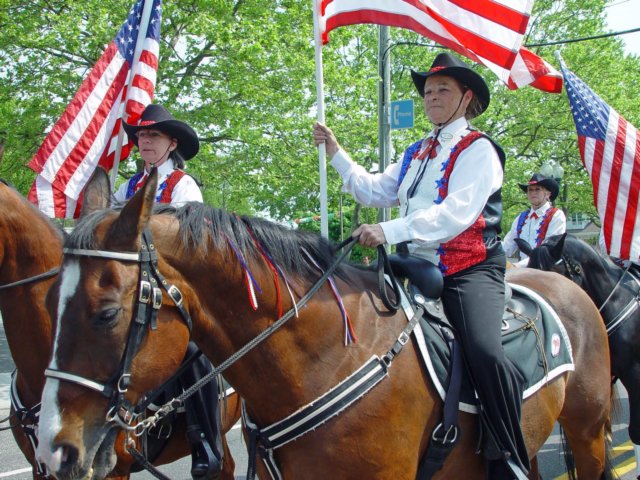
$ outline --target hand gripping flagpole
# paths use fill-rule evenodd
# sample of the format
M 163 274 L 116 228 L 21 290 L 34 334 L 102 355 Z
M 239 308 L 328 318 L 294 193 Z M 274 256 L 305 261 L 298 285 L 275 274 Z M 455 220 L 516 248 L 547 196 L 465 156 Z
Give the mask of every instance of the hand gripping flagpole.
M 314 37 L 315 39 L 315 55 L 317 102 L 317 120 L 321 123 L 325 123 L 324 108 L 323 77 L 322 45 L 320 23 L 320 4 L 319 0 L 313 0 Z M 326 146 L 323 142 L 318 148 L 319 160 L 320 190 L 321 235 L 328 239 L 328 219 L 327 196 L 326 150 Z
M 143 49 L 144 42 L 147 32 L 154 2 L 153 0 L 143 0 L 144 2 L 140 24 L 136 41 L 136 47 L 133 58 L 131 67 L 128 73 L 127 87 L 125 100 L 120 105 L 121 111 L 120 118 L 121 122 L 125 122 L 126 109 L 135 73 L 134 68 L 139 62 L 140 56 Z M 115 192 L 116 187 L 116 183 L 124 134 L 124 129 L 121 124 L 118 134 L 115 151 L 114 162 L 111 172 L 111 186 Z

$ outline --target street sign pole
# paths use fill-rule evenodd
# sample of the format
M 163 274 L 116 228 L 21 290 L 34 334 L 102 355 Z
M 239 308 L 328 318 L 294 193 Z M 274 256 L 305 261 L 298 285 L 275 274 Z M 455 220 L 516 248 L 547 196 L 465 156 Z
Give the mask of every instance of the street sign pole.
M 389 115 L 390 87 L 390 35 L 388 26 L 379 26 L 379 45 L 378 52 L 379 74 L 378 122 L 379 126 L 379 172 L 383 172 L 389 164 L 391 151 Z M 390 208 L 380 208 L 378 211 L 377 221 L 380 222 L 390 220 Z

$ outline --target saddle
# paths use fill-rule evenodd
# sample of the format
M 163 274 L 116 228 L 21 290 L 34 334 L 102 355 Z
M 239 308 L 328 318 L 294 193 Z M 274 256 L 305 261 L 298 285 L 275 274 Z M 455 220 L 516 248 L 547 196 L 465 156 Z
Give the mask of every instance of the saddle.
M 527 398 L 554 378 L 568 370 L 573 370 L 573 360 L 568 336 L 557 315 L 550 305 L 537 293 L 520 285 L 506 283 L 506 300 L 502 323 L 502 335 L 505 354 L 514 362 L 525 378 L 525 388 L 522 398 Z M 443 277 L 436 265 L 423 258 L 402 254 L 391 254 L 388 259 L 395 276 L 408 280 L 404 310 L 411 317 L 415 303 L 421 303 L 425 310 L 417 340 L 427 369 L 443 400 L 446 398 L 451 360 L 449 350 L 447 335 L 442 328 L 451 330 L 455 337 L 455 330 L 446 316 L 440 298 L 443 286 Z M 460 409 L 472 413 L 477 412 L 477 403 L 470 378 L 465 378 L 463 382 Z

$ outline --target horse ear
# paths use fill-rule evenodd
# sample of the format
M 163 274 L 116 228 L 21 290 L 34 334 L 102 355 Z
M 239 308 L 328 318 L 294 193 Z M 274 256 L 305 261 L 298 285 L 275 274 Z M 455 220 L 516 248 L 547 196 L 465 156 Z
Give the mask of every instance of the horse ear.
M 514 240 L 518 247 L 521 252 L 528 256 L 530 256 L 532 251 L 532 248 L 530 244 L 525 240 L 520 238 L 517 238 Z
M 565 240 L 567 235 L 566 231 L 564 234 L 551 237 L 554 241 L 550 246 L 549 251 L 550 255 L 556 260 L 558 260 L 562 257 L 562 253 L 564 248 Z
M 136 250 L 139 246 L 138 242 L 151 217 L 155 200 L 158 178 L 157 168 L 153 168 L 145 184 L 124 206 L 119 216 L 112 226 L 111 231 L 117 233 L 114 237 L 114 242 L 122 246 L 130 248 L 132 250 Z
M 95 170 L 84 189 L 83 198 L 83 202 L 80 215 L 81 218 L 94 211 L 103 209 L 109 207 L 110 203 L 110 181 L 107 173 L 102 167 L 98 166 Z

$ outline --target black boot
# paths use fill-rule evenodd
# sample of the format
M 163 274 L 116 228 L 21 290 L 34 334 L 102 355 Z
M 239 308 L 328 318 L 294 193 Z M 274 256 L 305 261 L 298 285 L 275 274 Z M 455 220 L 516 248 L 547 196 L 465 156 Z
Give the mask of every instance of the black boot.
M 222 465 L 219 458 L 215 455 L 211 446 L 207 440 L 205 435 L 197 425 L 192 426 L 188 426 L 187 435 L 189 442 L 191 446 L 192 458 L 191 475 L 194 480 L 214 480 L 219 477 L 222 469 Z
M 223 459 L 222 454 L 222 444 L 220 434 L 220 415 L 218 407 L 218 383 L 215 378 L 202 387 L 192 396 L 185 401 L 185 405 L 187 424 L 187 435 L 192 451 L 192 465 L 191 474 L 194 479 L 201 480 L 213 480 L 218 478 L 221 472 Z M 183 384 L 183 388 L 187 389 L 214 369 L 211 364 L 205 356 L 200 356 L 193 363 L 191 367 L 187 369 L 180 379 Z M 188 357 L 198 348 L 191 342 L 185 357 Z

